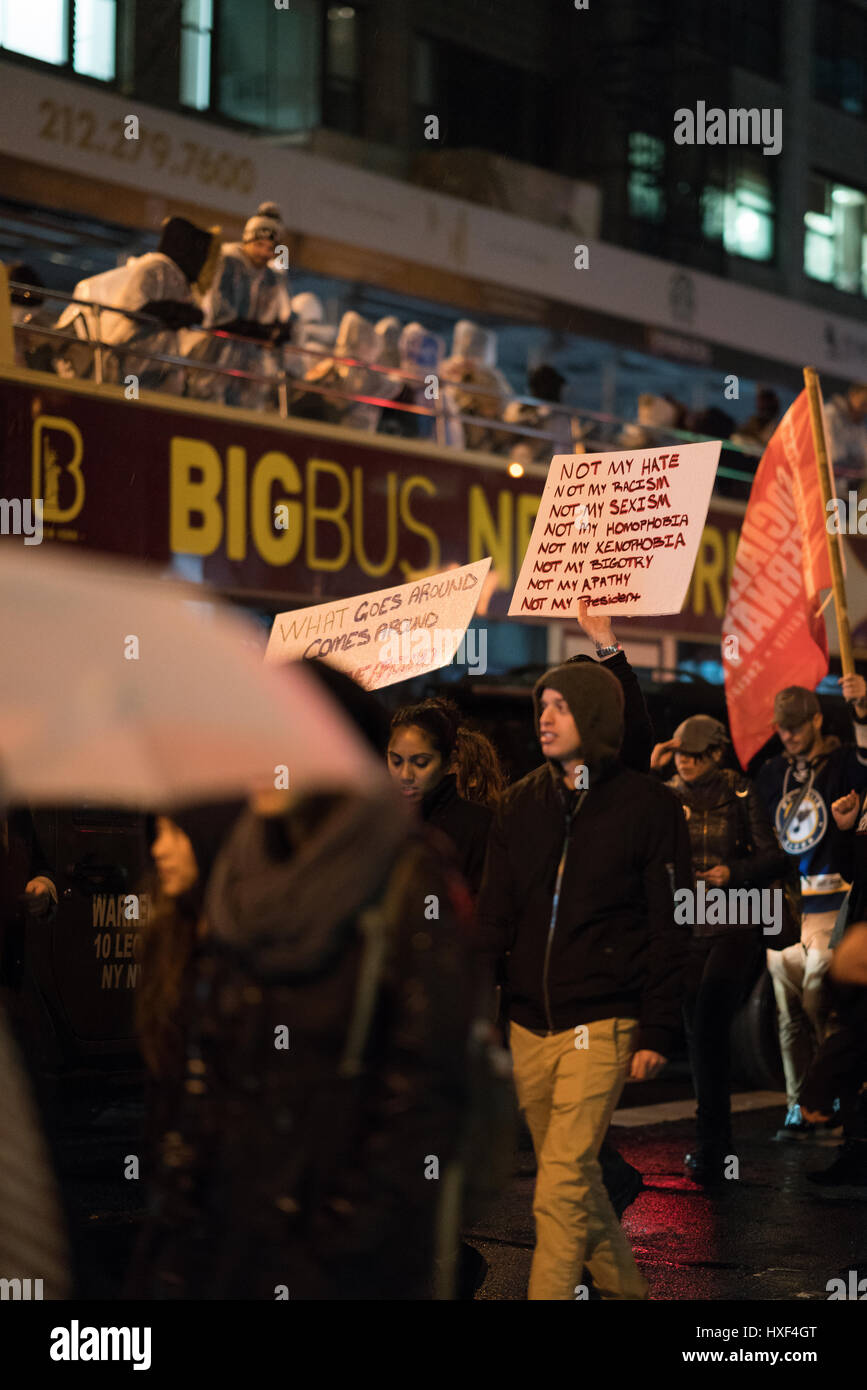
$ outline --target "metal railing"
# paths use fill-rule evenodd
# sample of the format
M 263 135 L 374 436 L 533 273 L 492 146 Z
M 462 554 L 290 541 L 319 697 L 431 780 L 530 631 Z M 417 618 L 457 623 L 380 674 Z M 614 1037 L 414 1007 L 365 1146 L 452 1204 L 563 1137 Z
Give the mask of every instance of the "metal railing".
M 121 362 L 128 354 L 194 375 L 205 374 L 253 383 L 275 393 L 277 414 L 284 419 L 292 418 L 292 403 L 309 394 L 353 405 L 360 404 L 432 420 L 436 443 L 448 447 L 451 424 L 482 431 L 485 438 L 500 437 L 495 446 L 462 446 L 489 454 L 502 448 L 504 434 L 519 440 L 539 440 L 561 449 L 567 446 L 569 432 L 575 446 L 585 452 L 592 437 L 591 449 L 626 447 L 615 436 L 627 426 L 641 430 L 649 440 L 645 447 L 704 441 L 709 437 L 667 427 L 646 426 L 610 414 L 543 400 L 527 395 L 504 395 L 495 388 L 442 376 L 438 370 L 423 373 L 338 355 L 331 349 L 289 342 L 276 344 L 196 323 L 180 330 L 170 328 L 163 320 L 140 312 L 80 298 L 63 292 L 12 281 L 9 288 L 39 304 L 46 299 L 79 306 L 93 316 L 97 335 L 91 336 L 89 319 L 84 313 L 63 328 L 24 321 L 12 325 L 14 332 L 92 350 L 93 382 L 105 384 L 107 353 Z M 351 391 L 333 383 L 323 384 L 286 371 L 285 360 L 276 372 L 256 372 L 203 359 L 149 350 L 146 339 L 154 333 L 188 331 L 219 342 L 233 342 L 277 358 L 285 353 L 301 361 L 328 360 L 338 368 L 356 369 L 421 390 L 436 378 L 436 394 L 426 405 Z M 449 400 L 455 390 L 494 401 L 501 407 L 513 402 L 549 412 L 560 422 L 560 429 L 535 428 L 523 422 L 461 412 Z M 748 471 L 721 463 L 717 474 L 738 482 L 751 483 L 758 455 L 726 440 L 724 451 L 754 466 Z M 102 314 L 121 315 L 139 325 L 139 331 L 118 344 L 102 338 Z M 87 336 L 75 332 L 74 323 L 82 322 Z

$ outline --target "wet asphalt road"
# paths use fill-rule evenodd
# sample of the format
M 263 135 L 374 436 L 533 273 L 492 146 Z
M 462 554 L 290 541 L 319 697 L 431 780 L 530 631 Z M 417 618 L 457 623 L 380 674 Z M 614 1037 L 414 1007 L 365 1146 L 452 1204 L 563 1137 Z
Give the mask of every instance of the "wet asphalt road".
M 657 1122 L 658 1103 L 684 1100 L 691 1088 L 681 1076 L 639 1087 L 627 1087 L 625 1106 L 647 1105 L 648 1122 L 612 1130 L 612 1138 L 624 1156 L 644 1173 L 646 1187 L 623 1217 L 637 1259 L 655 1300 L 827 1300 L 827 1281 L 856 1269 L 859 1278 L 867 1275 L 867 1192 L 833 1198 L 820 1194 L 806 1178 L 807 1170 L 828 1167 L 836 1151 L 827 1145 L 771 1142 L 783 1115 L 780 1106 L 734 1114 L 734 1133 L 741 1174 L 710 1196 L 683 1176 L 682 1159 L 692 1144 L 692 1120 Z M 108 1107 L 78 1107 L 66 1116 L 55 1151 L 75 1253 L 78 1297 L 111 1300 L 119 1294 L 143 1209 L 142 1185 L 123 1177 L 126 1156 L 136 1151 L 142 1106 L 130 1099 Z M 488 1262 L 488 1273 L 476 1296 L 480 1300 L 525 1300 L 533 1241 L 532 1200 L 535 1164 L 526 1134 L 516 1156 L 516 1174 L 507 1192 L 467 1236 Z
M 806 1178 L 807 1171 L 826 1168 L 835 1157 L 836 1148 L 804 1142 L 777 1143 L 771 1140 L 783 1117 L 777 1107 L 734 1115 L 734 1134 L 740 1175 L 711 1196 L 684 1177 L 682 1159 L 691 1146 L 693 1126 L 689 1119 L 613 1130 L 611 1136 L 621 1153 L 644 1174 L 645 1188 L 624 1214 L 623 1223 L 654 1300 L 828 1300 L 827 1281 L 855 1270 L 867 1276 L 867 1187 L 857 1196 L 831 1198 L 820 1194 Z M 468 1237 L 490 1265 L 477 1299 L 508 1300 L 525 1299 L 533 1244 L 532 1195 L 536 1165 L 530 1148 L 521 1146 L 515 1180 L 506 1195 Z

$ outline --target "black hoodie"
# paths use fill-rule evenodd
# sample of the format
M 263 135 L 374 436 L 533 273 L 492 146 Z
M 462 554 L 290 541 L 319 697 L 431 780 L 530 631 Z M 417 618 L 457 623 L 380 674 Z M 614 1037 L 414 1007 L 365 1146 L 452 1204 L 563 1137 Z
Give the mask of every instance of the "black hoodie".
M 669 790 L 647 775 L 625 768 L 617 758 L 623 733 L 623 697 L 617 680 L 593 662 L 564 665 L 546 673 L 534 689 L 537 729 L 540 691 L 548 686 L 562 693 L 576 722 L 589 775 L 589 789 L 572 793 L 564 786 L 561 765 L 548 761 L 510 788 L 496 813 L 490 836 L 478 912 L 482 953 L 493 963 L 508 953 L 505 980 L 511 1018 L 523 1027 L 549 1034 L 608 1017 L 636 1017 L 640 1025 L 636 1047 L 669 1055 L 680 1029 L 681 979 L 691 931 L 674 920 L 673 886 L 692 883 L 688 836 L 679 803 Z

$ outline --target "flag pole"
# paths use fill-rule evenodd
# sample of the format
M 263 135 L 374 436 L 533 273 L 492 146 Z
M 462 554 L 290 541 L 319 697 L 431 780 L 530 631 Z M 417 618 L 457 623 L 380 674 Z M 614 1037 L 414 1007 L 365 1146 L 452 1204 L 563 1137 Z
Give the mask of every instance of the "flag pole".
M 841 543 L 839 532 L 833 535 L 826 525 L 826 535 L 843 675 L 855 674 L 846 594 L 842 568 Z M 824 516 L 829 516 L 828 502 L 832 500 L 830 469 L 824 432 L 819 376 L 813 367 L 804 367 L 803 372 L 808 401 L 812 431 Z

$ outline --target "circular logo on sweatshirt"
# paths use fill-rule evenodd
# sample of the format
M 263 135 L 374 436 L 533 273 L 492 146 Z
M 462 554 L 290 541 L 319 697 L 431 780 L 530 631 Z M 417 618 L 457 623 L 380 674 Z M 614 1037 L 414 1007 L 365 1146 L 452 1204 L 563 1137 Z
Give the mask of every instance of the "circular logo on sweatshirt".
M 782 849 L 788 854 L 799 855 L 811 849 L 820 842 L 826 831 L 828 823 L 828 813 L 823 799 L 815 790 L 811 789 L 802 796 L 795 812 L 791 814 L 793 806 L 801 793 L 797 790 L 788 793 L 778 804 L 775 817 L 775 825 Z

